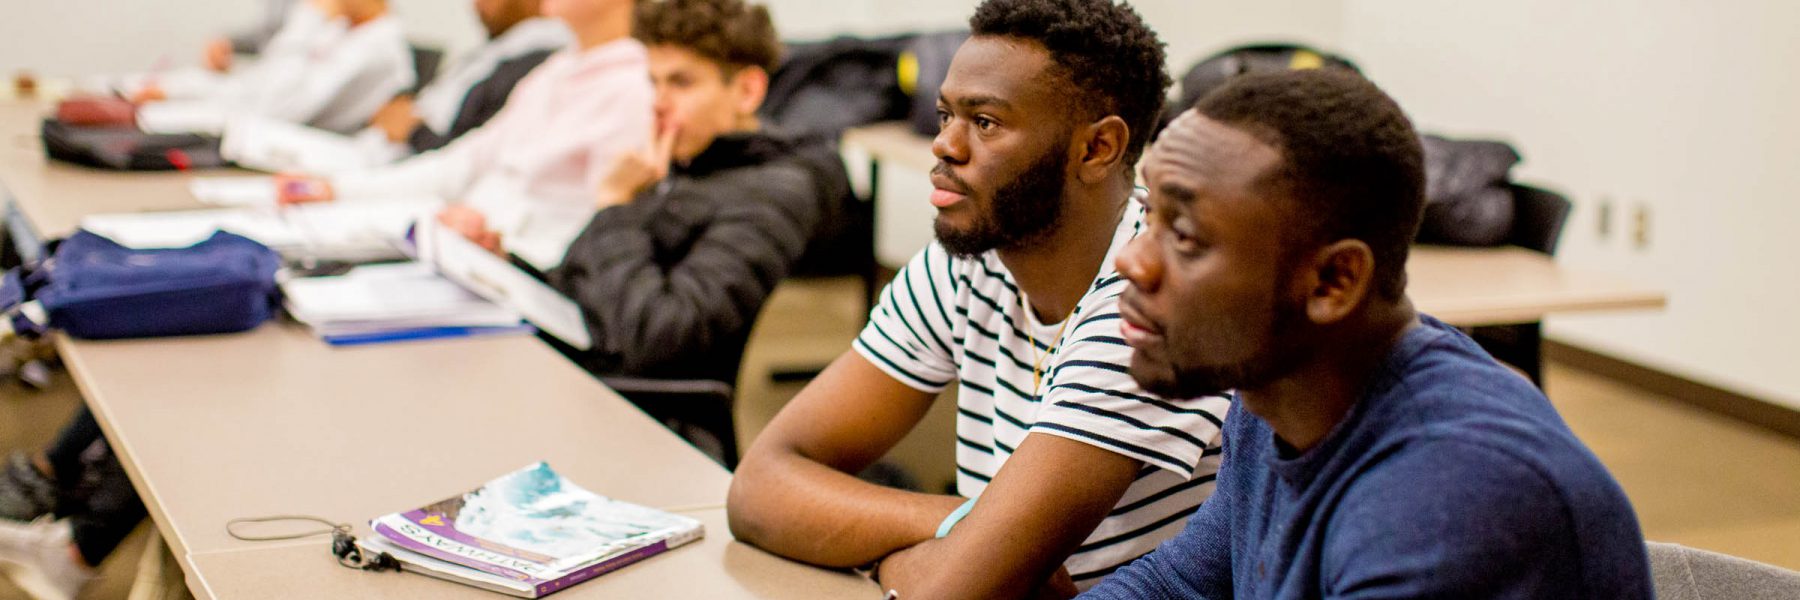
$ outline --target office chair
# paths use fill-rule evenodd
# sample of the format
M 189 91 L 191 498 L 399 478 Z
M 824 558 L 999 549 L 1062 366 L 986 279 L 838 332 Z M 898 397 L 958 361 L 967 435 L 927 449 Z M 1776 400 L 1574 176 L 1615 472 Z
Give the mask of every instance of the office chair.
M 734 391 L 732 384 L 710 380 L 685 380 L 608 376 L 599 378 L 602 382 L 729 470 L 734 470 L 738 461 L 738 446 L 733 415 Z
M 1800 573 L 1740 558 L 1667 543 L 1646 542 L 1655 592 L 1658 597 L 1673 600 L 1761 600 L 1788 599 L 1800 597 Z
M 1550 255 L 1554 254 L 1572 206 L 1571 202 L 1559 194 L 1539 188 L 1515 183 L 1510 185 L 1514 198 L 1514 223 L 1505 243 Z M 1542 322 L 1520 324 L 1473 327 L 1470 336 L 1497 359 L 1524 371 L 1536 385 L 1542 388 Z

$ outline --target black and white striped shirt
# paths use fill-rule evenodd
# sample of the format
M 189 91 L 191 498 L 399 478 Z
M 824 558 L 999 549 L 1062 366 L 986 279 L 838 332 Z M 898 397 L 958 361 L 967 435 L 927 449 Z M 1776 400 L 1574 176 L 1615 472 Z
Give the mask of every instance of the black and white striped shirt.
M 1127 373 L 1131 350 L 1119 336 L 1118 297 L 1127 284 L 1115 271 L 1114 258 L 1144 227 L 1143 191 L 1139 190 L 1128 204 L 1098 275 L 1071 315 L 1069 325 L 1041 323 L 1023 306 L 1019 288 L 994 251 L 972 258 L 951 257 L 935 242 L 913 258 L 884 292 L 854 346 L 861 355 L 894 378 L 923 392 L 938 393 L 952 381 L 959 382 L 957 428 L 957 484 L 960 495 L 976 498 L 1030 432 L 1054 435 L 1094 445 L 1141 461 L 1145 465 L 1115 508 L 1064 564 L 1082 590 L 1179 532 L 1188 516 L 1211 493 L 1219 456 L 1221 424 L 1230 402 L 1221 396 L 1178 401 L 1156 398 L 1141 390 Z M 1042 382 L 1034 391 L 1034 367 L 1041 360 Z

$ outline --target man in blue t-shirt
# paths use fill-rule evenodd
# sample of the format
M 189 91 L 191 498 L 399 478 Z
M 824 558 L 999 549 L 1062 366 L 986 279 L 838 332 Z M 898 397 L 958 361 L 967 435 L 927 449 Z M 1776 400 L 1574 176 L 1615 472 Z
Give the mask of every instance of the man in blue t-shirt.
M 1575 438 L 1539 390 L 1493 361 L 1460 332 L 1414 310 L 1405 294 L 1405 260 L 1423 206 L 1421 153 L 1415 132 L 1397 105 L 1373 85 L 1351 74 L 1309 71 L 1241 77 L 1203 100 L 1164 131 L 1146 159 L 1151 225 L 1118 259 L 1119 272 L 1132 282 L 1121 301 L 1123 338 L 1134 348 L 1130 373 L 1145 389 L 1173 398 L 1237 389 L 1238 398 L 1225 428 L 1225 451 L 1216 491 L 1177 537 L 1103 581 L 1086 598 L 1650 598 L 1652 594 L 1643 540 L 1627 498 L 1597 459 Z

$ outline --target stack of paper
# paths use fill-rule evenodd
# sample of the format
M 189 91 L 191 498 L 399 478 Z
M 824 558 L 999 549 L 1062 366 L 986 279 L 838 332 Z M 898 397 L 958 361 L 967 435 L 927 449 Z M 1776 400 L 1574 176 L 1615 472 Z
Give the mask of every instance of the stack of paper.
M 189 192 L 202 203 L 218 206 L 238 206 L 273 207 L 277 205 L 277 192 L 274 177 L 260 176 L 250 177 L 196 177 L 189 181 Z
M 423 199 L 410 201 L 307 204 L 282 208 L 244 206 L 218 209 L 89 215 L 81 220 L 81 227 L 132 248 L 160 248 L 188 246 L 208 238 L 216 230 L 224 230 L 254 239 L 289 257 L 365 262 L 406 258 L 400 245 L 414 223 L 435 213 L 441 202 Z M 246 193 L 247 186 L 232 193 Z
M 241 167 L 271 172 L 329 173 L 374 167 L 397 159 L 400 155 L 381 136 L 367 137 L 353 137 L 264 117 L 242 116 L 232 120 L 225 126 L 221 148 L 222 156 Z
M 344 345 L 422 339 L 531 332 L 517 311 L 489 301 L 438 275 L 430 266 L 418 262 L 361 266 L 341 276 L 292 279 L 281 284 L 289 313 L 332 345 Z
M 229 118 L 229 110 L 222 103 L 200 100 L 170 100 L 142 105 L 137 110 L 136 120 L 139 128 L 146 133 L 180 134 L 195 133 L 217 135 L 222 132 Z

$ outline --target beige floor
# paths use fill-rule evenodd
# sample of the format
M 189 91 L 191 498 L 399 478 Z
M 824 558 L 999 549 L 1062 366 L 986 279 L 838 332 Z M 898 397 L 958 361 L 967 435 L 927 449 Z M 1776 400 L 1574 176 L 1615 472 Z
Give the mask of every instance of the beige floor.
M 1631 498 L 1647 538 L 1707 549 L 1800 570 L 1800 440 L 1751 426 L 1579 370 L 1552 364 L 1546 376 L 1549 396 L 1577 434 L 1603 460 Z
M 65 373 L 60 373 L 51 389 L 44 391 L 27 389 L 12 381 L 0 381 L 0 452 L 9 453 L 16 449 L 41 449 L 51 441 L 80 402 L 78 392 Z M 114 599 L 125 598 L 133 579 L 149 524 L 147 519 L 101 566 L 98 578 L 83 591 L 80 598 L 86 600 Z M 0 600 L 27 598 L 6 577 L 0 577 Z
M 1605 378 L 1553 364 L 1546 374 L 1551 397 L 1575 430 L 1606 463 L 1631 497 L 1647 537 L 1741 556 L 1800 570 L 1800 441 L 1710 414 Z M 739 431 L 746 444 L 804 384 L 772 382 L 761 373 L 819 367 L 844 350 L 866 316 L 858 282 L 841 280 L 783 287 L 766 310 L 751 345 L 740 384 Z M 28 390 L 0 381 L 0 451 L 45 445 L 79 400 L 66 376 L 48 393 Z M 933 489 L 943 489 L 950 480 L 952 406 L 941 401 L 936 411 L 889 456 Z M 85 591 L 82 598 L 123 598 L 139 556 L 143 532 L 141 527 L 101 569 L 101 579 Z M 0 577 L 0 600 L 24 597 Z

